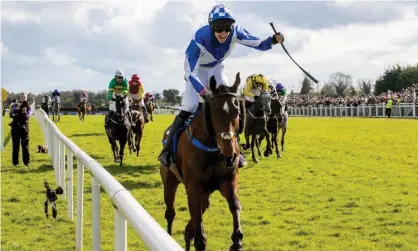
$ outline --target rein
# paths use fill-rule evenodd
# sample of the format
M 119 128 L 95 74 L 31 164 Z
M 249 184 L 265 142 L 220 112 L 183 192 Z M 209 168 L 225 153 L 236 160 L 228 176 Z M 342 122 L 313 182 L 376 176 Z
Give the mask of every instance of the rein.
M 237 97 L 237 95 L 233 93 L 226 93 L 214 94 L 209 102 L 205 102 L 203 106 L 203 114 L 206 131 L 210 137 L 215 139 L 217 146 L 215 147 L 206 146 L 193 136 L 193 132 L 191 129 L 190 124 L 188 124 L 185 130 L 188 140 L 195 146 L 201 150 L 208 152 L 219 152 L 221 148 L 220 147 L 216 139 L 217 136 L 221 136 L 222 140 L 231 140 L 235 137 L 237 137 L 236 133 L 231 131 L 227 132 L 215 133 L 212 122 L 211 118 L 210 107 L 210 103 L 215 99 L 221 97 L 228 96 Z

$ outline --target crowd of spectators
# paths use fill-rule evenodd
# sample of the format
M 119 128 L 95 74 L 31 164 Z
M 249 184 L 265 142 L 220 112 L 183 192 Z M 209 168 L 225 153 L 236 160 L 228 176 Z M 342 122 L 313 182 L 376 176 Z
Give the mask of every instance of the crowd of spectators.
M 362 105 L 385 104 L 388 97 L 392 97 L 394 105 L 402 103 L 418 103 L 418 83 L 412 86 L 399 92 L 394 92 L 390 91 L 382 93 L 378 95 L 368 94 L 370 95 L 352 96 L 348 95 L 344 97 L 338 96 L 325 96 L 321 95 L 317 96 L 311 95 L 304 95 L 294 94 L 288 95 L 287 100 L 289 106 L 294 107 L 301 107 L 303 106 L 308 107 L 331 106 L 351 106 L 356 107 Z M 414 99 L 414 88 L 416 97 Z

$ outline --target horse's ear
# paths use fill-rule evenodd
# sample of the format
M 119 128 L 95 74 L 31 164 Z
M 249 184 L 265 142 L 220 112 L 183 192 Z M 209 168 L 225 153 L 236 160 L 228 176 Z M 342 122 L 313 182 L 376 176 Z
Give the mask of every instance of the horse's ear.
M 210 79 L 209 87 L 212 93 L 214 93 L 216 89 L 216 84 L 217 86 L 216 80 L 214 76 L 213 75 Z
M 233 86 L 230 87 L 230 91 L 234 93 L 236 93 L 240 84 L 241 80 L 240 76 L 240 72 L 239 71 L 236 75 L 236 78 Z

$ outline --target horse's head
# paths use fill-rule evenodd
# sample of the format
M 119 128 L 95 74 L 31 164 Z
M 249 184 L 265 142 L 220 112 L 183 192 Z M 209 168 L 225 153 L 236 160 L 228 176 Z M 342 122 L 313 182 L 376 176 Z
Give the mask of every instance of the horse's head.
M 269 92 L 261 92 L 261 93 L 257 100 L 255 100 L 254 105 L 262 109 L 265 115 L 269 115 L 271 112 L 271 96 Z
M 116 114 L 118 118 L 119 121 L 123 121 L 125 117 L 127 109 L 127 108 L 125 105 L 125 100 L 127 95 L 124 95 L 116 94 L 115 97 L 116 110 Z
M 239 102 L 237 96 L 237 90 L 240 83 L 240 74 L 237 73 L 234 85 L 230 87 L 223 85 L 217 86 L 214 76 L 211 77 L 210 82 L 210 89 L 213 95 L 212 99 L 207 103 L 205 103 L 205 115 L 207 131 L 210 135 L 215 137 L 218 145 L 220 149 L 220 153 L 224 162 L 225 166 L 229 167 L 236 166 L 239 154 L 239 149 L 237 140 L 237 133 L 239 125 L 239 115 L 240 111 Z

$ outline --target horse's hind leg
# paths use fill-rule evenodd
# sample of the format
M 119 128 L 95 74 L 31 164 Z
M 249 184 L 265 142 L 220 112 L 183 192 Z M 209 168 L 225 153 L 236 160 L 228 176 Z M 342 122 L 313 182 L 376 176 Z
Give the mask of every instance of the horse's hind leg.
M 237 191 L 237 178 L 236 176 L 231 180 L 227 180 L 222 183 L 219 189 L 223 197 L 224 196 L 228 203 L 230 211 L 233 217 L 233 232 L 231 236 L 233 243 L 229 250 L 232 251 L 243 251 L 242 246 L 243 232 L 241 228 L 240 219 L 241 204 L 238 198 Z
M 162 179 L 164 188 L 164 201 L 166 205 L 165 216 L 166 221 L 167 219 L 167 231 L 169 235 L 172 235 L 172 224 L 174 220 L 176 214 L 174 205 L 175 201 L 175 197 L 179 182 L 175 176 L 170 170 L 169 168 L 161 164 L 160 167 L 160 175 Z
M 139 156 L 140 149 L 140 145 L 143 133 L 142 129 L 141 131 L 136 134 L 135 137 L 135 143 L 137 151 L 137 156 Z
M 285 125 L 282 129 L 281 143 L 282 151 L 284 151 L 285 137 L 285 136 L 287 129 Z
M 258 139 L 259 146 L 260 145 L 261 145 L 262 140 L 264 139 L 264 135 L 260 135 Z

